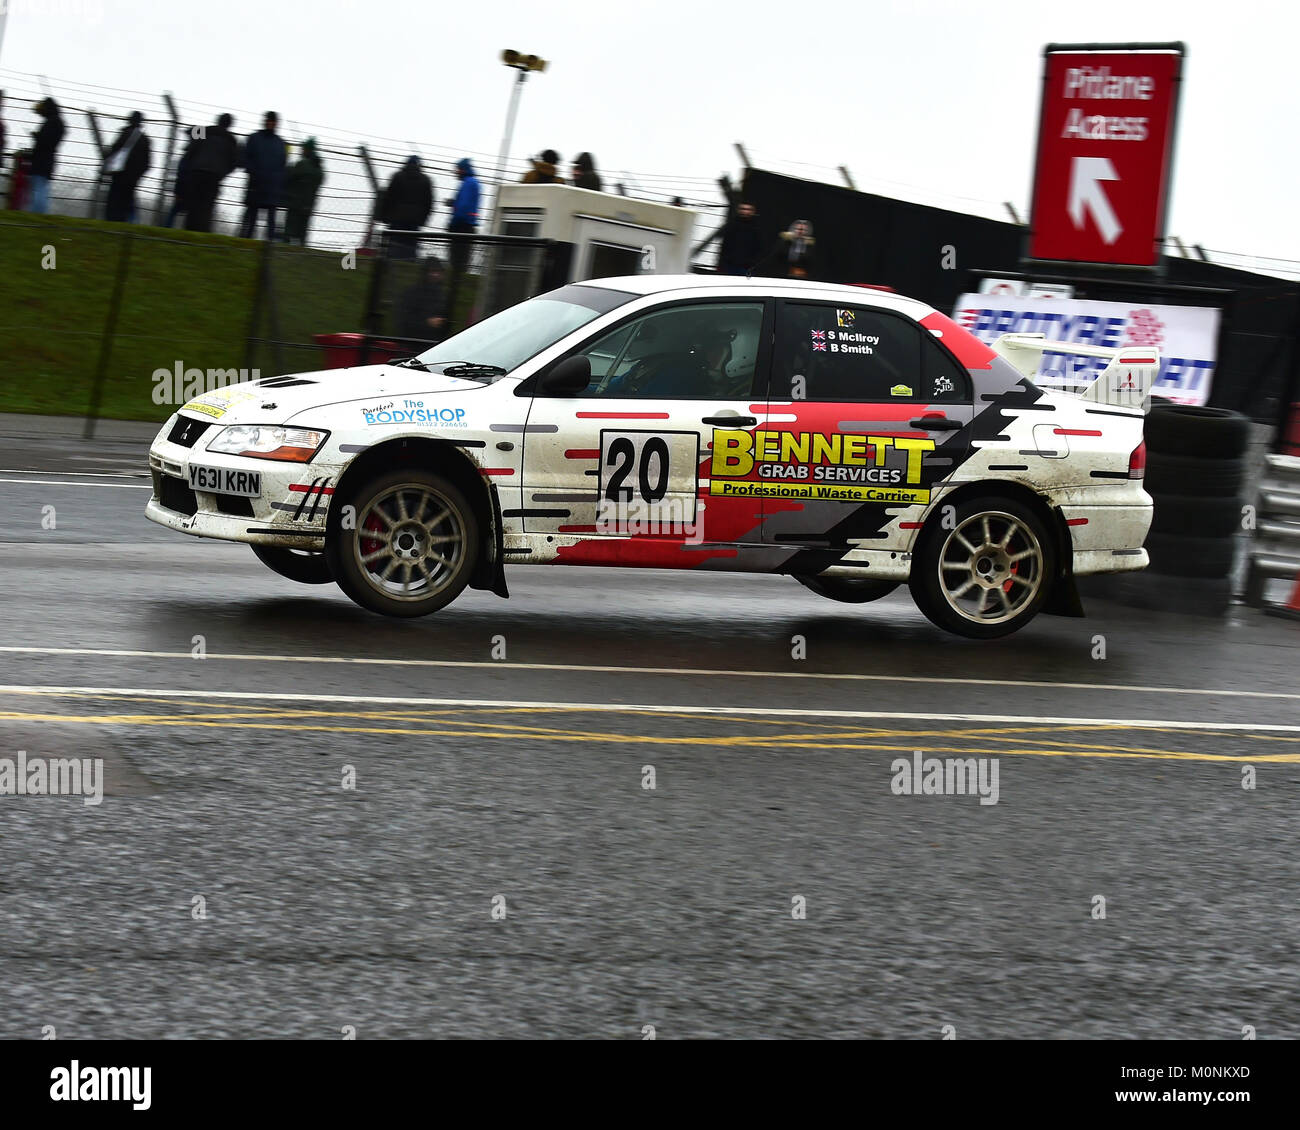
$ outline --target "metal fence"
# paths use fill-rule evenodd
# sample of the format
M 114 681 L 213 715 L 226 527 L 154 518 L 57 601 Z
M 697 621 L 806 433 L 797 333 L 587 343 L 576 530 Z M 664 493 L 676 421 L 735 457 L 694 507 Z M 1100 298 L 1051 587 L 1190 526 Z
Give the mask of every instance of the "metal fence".
M 373 253 L 337 256 L 337 269 L 348 278 L 330 284 L 328 307 L 322 303 L 320 258 L 296 250 L 266 244 L 253 326 L 247 341 L 249 362 L 264 373 L 285 373 L 314 367 L 372 363 L 417 353 L 472 323 L 562 283 L 562 264 L 551 241 L 533 238 L 476 236 L 445 233 L 383 232 Z M 430 289 L 426 273 L 435 266 L 441 277 Z
M 147 229 L 92 227 L 30 217 L 0 218 L 0 342 L 5 360 L 0 383 L 0 410 L 144 419 L 165 416 L 176 396 L 184 393 L 186 373 L 199 370 L 236 371 L 244 365 L 244 341 L 255 299 L 260 249 L 257 244 L 145 233 Z
M 335 252 L 263 242 L 229 240 L 129 226 L 114 227 L 0 213 L 0 345 L 6 361 L 0 376 L 0 410 L 86 416 L 88 436 L 97 418 L 160 419 L 200 391 L 252 378 L 409 355 L 491 313 L 563 282 L 564 263 L 558 246 L 541 239 L 410 233 L 410 240 L 385 232 L 376 251 Z M 420 278 L 434 257 L 445 267 L 442 294 L 434 297 L 442 323 L 421 335 L 403 321 L 430 294 Z
M 104 151 L 135 109 L 145 115 L 144 129 L 152 144 L 152 166 L 138 187 L 139 222 L 163 225 L 170 207 L 175 169 L 193 127 L 211 125 L 223 110 L 235 115 L 234 132 L 241 137 L 261 127 L 263 112 L 186 100 L 177 96 L 94 86 L 0 68 L 0 87 L 5 93 L 4 117 L 8 130 L 6 173 L 0 180 L 0 199 L 7 198 L 13 152 L 30 145 L 30 133 L 39 123 L 30 106 L 49 94 L 60 103 L 66 128 L 52 185 L 52 212 L 77 218 L 102 218 L 104 189 L 100 174 Z M 426 226 L 445 229 L 450 213 L 447 202 L 458 187 L 454 164 L 462 157 L 470 157 L 483 184 L 485 216 L 499 177 L 495 155 L 357 132 L 295 119 L 282 104 L 280 134 L 291 146 L 291 164 L 303 139 L 315 136 L 325 175 L 306 242 L 312 247 L 344 250 L 370 244 L 376 194 L 412 154 L 420 156 L 426 173 L 434 180 L 435 209 Z M 666 202 L 676 197 L 706 214 L 705 225 L 721 223 L 727 207 L 716 184 L 707 178 L 641 173 L 603 169 L 606 191 L 622 191 L 636 198 Z M 244 209 L 245 175 L 238 171 L 225 179 L 216 209 L 213 231 L 239 235 Z M 530 166 L 526 157 L 508 161 L 502 178 L 508 182 L 520 180 Z

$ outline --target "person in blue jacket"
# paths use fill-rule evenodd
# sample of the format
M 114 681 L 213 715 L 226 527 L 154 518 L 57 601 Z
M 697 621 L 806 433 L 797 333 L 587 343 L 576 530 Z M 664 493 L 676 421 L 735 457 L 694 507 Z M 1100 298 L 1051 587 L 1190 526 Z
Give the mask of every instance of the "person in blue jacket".
M 242 233 L 244 238 L 253 238 L 259 212 L 265 210 L 267 214 L 267 240 L 276 240 L 276 213 L 282 202 L 287 161 L 287 145 L 277 134 L 278 115 L 273 110 L 265 115 L 263 128 L 246 138 L 240 162 L 247 172 L 248 177 Z
M 481 187 L 469 158 L 461 158 L 456 165 L 456 173 L 461 183 L 452 205 L 452 214 L 447 230 L 453 233 L 473 234 L 478 228 Z M 462 274 L 467 264 L 470 251 L 470 243 L 463 241 L 451 241 L 450 256 L 452 274 L 458 276 Z

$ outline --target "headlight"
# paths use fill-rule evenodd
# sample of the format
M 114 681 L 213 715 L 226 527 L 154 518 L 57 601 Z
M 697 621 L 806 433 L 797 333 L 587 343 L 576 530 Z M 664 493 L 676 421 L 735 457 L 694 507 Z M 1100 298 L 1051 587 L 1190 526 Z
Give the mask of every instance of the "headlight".
M 310 429 L 264 425 L 240 425 L 224 427 L 208 444 L 206 450 L 213 453 L 223 453 L 257 458 L 306 463 L 318 451 L 328 436 L 329 432 Z

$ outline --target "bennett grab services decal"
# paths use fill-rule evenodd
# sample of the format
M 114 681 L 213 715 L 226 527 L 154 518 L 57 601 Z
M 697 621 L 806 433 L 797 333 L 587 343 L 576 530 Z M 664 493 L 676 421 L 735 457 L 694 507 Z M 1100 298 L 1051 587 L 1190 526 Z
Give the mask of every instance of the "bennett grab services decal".
M 714 429 L 710 470 L 710 495 L 728 497 L 756 497 L 909 504 L 930 502 L 930 490 L 917 486 L 921 481 L 923 455 L 936 449 L 934 440 L 895 436 L 837 433 Z
M 1220 312 L 1216 308 L 1122 303 L 1107 301 L 966 293 L 959 297 L 952 319 L 990 346 L 1005 333 L 1042 333 L 1051 341 L 1108 347 L 1149 346 L 1158 351 L 1161 365 L 1150 393 L 1182 404 L 1203 405 L 1208 401 L 1216 362 Z M 1049 347 L 1044 350 L 1038 374 L 1045 387 L 1080 392 L 1105 369 L 1108 359 L 1053 352 Z

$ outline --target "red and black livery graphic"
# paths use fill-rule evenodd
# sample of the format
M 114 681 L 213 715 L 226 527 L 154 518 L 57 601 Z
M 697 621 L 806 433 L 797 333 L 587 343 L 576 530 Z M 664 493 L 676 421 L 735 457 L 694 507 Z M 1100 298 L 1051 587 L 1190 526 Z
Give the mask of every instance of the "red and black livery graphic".
M 317 478 L 306 484 L 291 483 L 288 488 L 290 493 L 287 501 L 271 503 L 272 508 L 279 511 L 291 513 L 292 521 L 314 524 L 319 520 L 323 522 L 328 508 L 326 498 L 333 495 L 332 478 L 328 476 Z
M 972 376 L 974 404 L 908 402 L 874 403 L 771 402 L 748 405 L 757 423 L 735 428 L 714 427 L 696 468 L 697 527 L 665 526 L 646 537 L 595 537 L 556 550 L 561 563 L 693 568 L 721 561 L 758 571 L 815 574 L 843 559 L 853 549 L 894 536 L 889 527 L 903 510 L 932 503 L 936 484 L 952 476 L 968 458 L 973 442 L 1003 440 L 1009 419 L 1023 412 L 1053 410 L 1037 389 L 1003 358 L 937 311 L 921 321 Z M 601 460 L 599 450 L 566 451 L 568 457 Z

